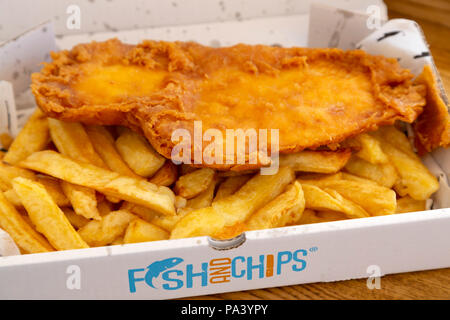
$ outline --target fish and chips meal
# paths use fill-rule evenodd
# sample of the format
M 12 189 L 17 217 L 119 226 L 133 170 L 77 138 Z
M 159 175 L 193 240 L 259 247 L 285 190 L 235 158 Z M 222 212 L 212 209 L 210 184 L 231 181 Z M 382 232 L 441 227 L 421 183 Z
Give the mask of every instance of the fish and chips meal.
M 427 210 L 427 200 L 439 189 L 439 182 L 418 157 L 450 143 L 450 121 L 447 107 L 440 96 L 432 70 L 428 65 L 418 77 L 400 66 L 396 59 L 370 55 L 360 50 L 289 48 L 242 44 L 230 47 L 213 48 L 190 42 L 145 41 L 133 46 L 114 39 L 103 42 L 94 42 L 51 54 L 53 60 L 32 76 L 31 88 L 38 107 L 17 136 L 0 135 L 4 151 L 0 152 L 0 227 L 9 233 L 23 254 L 202 236 L 210 236 L 216 239 L 229 239 L 247 231 L 404 213 Z M 228 140 L 228 132 L 271 132 L 264 136 L 265 151 L 253 145 L 249 134 L 240 146 L 237 135 Z M 262 170 L 276 165 L 276 170 L 268 174 Z M 183 135 L 190 136 L 180 144 L 176 144 Z M 214 132 L 205 140 L 204 132 Z M 174 131 L 183 133 L 174 139 Z M 197 130 L 200 123 L 200 145 Z M 182 153 L 175 160 L 176 150 Z

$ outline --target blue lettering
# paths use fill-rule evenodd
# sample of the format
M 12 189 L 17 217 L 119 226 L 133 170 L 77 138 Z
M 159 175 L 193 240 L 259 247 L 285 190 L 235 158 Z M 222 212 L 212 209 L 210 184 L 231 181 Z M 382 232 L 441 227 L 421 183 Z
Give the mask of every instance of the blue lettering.
M 135 273 L 138 272 L 142 272 L 146 270 L 142 268 L 143 269 L 132 269 L 128 270 L 129 287 L 130 293 L 132 293 L 136 292 L 136 288 L 135 283 L 140 281 L 144 281 L 144 278 L 135 278 Z
M 278 275 L 281 274 L 282 265 L 285 264 L 286 264 L 292 260 L 292 253 L 289 251 L 281 251 L 283 252 L 279 252 L 277 256 L 277 273 Z M 285 259 L 282 258 L 285 257 Z
M 245 258 L 242 256 L 238 256 L 234 258 L 231 263 L 232 277 L 239 278 L 243 277 L 245 274 L 245 269 L 241 269 L 243 270 L 239 273 L 237 273 L 236 263 L 239 259 L 241 262 L 245 262 Z
M 296 262 L 300 262 L 302 264 L 301 267 L 296 266 L 298 265 L 293 265 L 292 268 L 292 270 L 297 271 L 301 271 L 305 269 L 307 264 L 305 260 L 298 257 L 298 254 L 301 253 L 303 257 L 306 256 L 307 256 L 307 251 L 302 249 L 301 249 L 294 252 L 294 259 Z
M 171 278 L 170 279 L 170 274 L 173 273 L 177 275 L 178 276 L 182 276 L 183 274 L 184 273 L 180 270 L 171 270 L 164 272 L 162 275 L 162 279 L 163 279 L 170 282 L 174 282 L 177 283 L 173 286 L 168 285 L 170 284 L 163 284 L 162 287 L 166 290 L 175 290 L 181 288 L 183 285 L 183 281 L 179 279 Z
M 247 262 L 247 278 L 248 280 L 252 280 L 252 273 L 253 269 L 259 269 L 259 277 L 260 279 L 264 277 L 264 255 L 260 255 L 259 258 L 260 263 L 255 265 L 252 264 L 252 257 L 248 257 Z
M 192 288 L 193 286 L 193 278 L 196 277 L 201 276 L 201 286 L 206 286 L 207 284 L 207 280 L 208 272 L 207 274 L 208 267 L 208 263 L 202 263 L 201 265 L 202 271 L 198 273 L 193 273 L 193 265 L 189 263 L 186 267 L 186 287 L 188 288 Z

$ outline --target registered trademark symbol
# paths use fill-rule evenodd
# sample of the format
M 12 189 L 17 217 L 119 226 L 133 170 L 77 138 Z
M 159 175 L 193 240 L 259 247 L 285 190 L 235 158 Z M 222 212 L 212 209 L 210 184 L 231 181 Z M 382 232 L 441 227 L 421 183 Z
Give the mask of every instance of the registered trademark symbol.
M 313 247 L 309 248 L 310 253 L 311 252 L 315 252 L 318 251 L 318 247 L 314 246 L 316 247 Z

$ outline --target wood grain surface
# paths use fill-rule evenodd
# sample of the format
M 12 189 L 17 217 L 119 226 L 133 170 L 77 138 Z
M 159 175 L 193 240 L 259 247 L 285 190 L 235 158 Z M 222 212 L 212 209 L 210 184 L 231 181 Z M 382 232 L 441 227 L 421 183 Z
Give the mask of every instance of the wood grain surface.
M 436 270 L 390 275 L 381 278 L 381 289 L 367 289 L 366 279 L 343 281 L 328 283 L 316 283 L 227 293 L 189 298 L 190 299 L 219 299 L 238 300 L 247 299 L 251 300 L 258 299 L 290 299 L 401 299 L 450 299 L 450 268 Z M 412 19 L 419 23 L 422 28 L 429 43 L 431 52 L 434 58 L 447 92 L 450 93 L 450 0 L 430 0 L 426 1 L 416 0 L 388 0 L 384 2 L 388 5 L 389 18 L 403 18 Z

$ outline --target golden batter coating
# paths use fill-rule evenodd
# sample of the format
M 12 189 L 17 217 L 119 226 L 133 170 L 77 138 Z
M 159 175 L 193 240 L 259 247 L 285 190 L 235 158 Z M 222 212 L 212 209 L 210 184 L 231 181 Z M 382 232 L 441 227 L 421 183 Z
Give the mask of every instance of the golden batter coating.
M 412 82 L 413 75 L 409 71 L 400 67 L 396 60 L 367 54 L 361 50 L 345 51 L 338 49 L 285 48 L 241 44 L 231 47 L 213 48 L 190 42 L 145 41 L 137 45 L 122 44 L 117 38 L 108 41 L 77 45 L 72 50 L 52 53 L 53 62 L 45 65 L 41 72 L 32 75 L 32 89 L 39 107 L 50 116 L 63 120 L 105 125 L 125 125 L 144 134 L 157 151 L 169 159 L 175 143 L 170 140 L 173 130 L 180 128 L 186 129 L 193 134 L 195 120 L 201 120 L 203 131 L 212 128 L 218 129 L 225 135 L 225 129 L 279 129 L 280 153 L 289 153 L 338 143 L 351 136 L 400 120 L 412 123 L 422 111 L 426 101 L 426 85 Z M 253 166 L 247 165 L 202 163 L 201 166 L 219 169 L 245 170 Z M 225 154 L 225 140 L 222 146 Z M 203 143 L 204 150 L 208 143 Z

